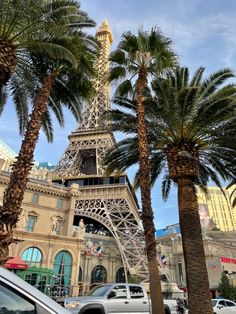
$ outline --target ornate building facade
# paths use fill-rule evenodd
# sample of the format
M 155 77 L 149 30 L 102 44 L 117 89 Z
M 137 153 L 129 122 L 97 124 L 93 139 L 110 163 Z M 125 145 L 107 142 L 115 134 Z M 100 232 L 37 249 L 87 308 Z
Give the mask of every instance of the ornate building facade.
M 235 232 L 226 232 L 213 230 L 209 230 L 204 232 L 203 236 L 205 255 L 210 287 L 213 297 L 217 296 L 217 291 L 222 273 L 225 272 L 233 284 L 236 285 L 235 279 L 236 277 L 236 236 Z M 178 224 L 165 228 L 164 233 L 158 232 L 161 236 L 157 238 L 158 249 L 165 258 L 165 267 L 174 279 L 179 287 L 185 291 L 187 290 L 186 283 L 185 265 L 184 260 L 182 243 L 182 239 L 180 234 Z M 177 232 L 166 232 L 168 229 L 171 230 L 175 229 Z

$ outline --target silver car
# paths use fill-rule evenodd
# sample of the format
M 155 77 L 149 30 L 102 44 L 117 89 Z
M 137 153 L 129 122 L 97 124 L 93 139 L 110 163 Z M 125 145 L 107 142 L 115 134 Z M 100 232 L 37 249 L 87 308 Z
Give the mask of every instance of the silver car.
M 21 279 L 13 273 L 1 267 L 0 268 L 0 313 L 3 314 L 61 314 L 70 314 L 68 311 L 52 300 L 47 296 L 32 286 Z
M 236 314 L 236 305 L 233 301 L 225 299 L 212 299 L 213 312 L 216 314 Z

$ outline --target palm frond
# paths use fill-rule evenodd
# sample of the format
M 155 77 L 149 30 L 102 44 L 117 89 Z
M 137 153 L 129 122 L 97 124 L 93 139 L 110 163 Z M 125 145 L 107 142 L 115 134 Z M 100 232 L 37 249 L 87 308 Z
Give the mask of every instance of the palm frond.
M 2 114 L 5 104 L 6 106 L 7 98 L 7 86 L 4 86 L 0 87 L 0 115 Z
M 173 182 L 169 176 L 170 175 L 165 175 L 162 181 L 162 196 L 165 202 L 166 201 L 167 201 L 171 187 L 172 182 Z
M 202 100 L 215 92 L 219 86 L 223 84 L 227 79 L 235 77 L 231 69 L 225 68 L 225 69 L 218 71 L 213 74 L 202 82 L 201 86 L 202 88 L 201 96 L 199 100 Z
M 44 115 L 42 126 L 42 129 L 45 134 L 47 138 L 48 142 L 53 142 L 53 138 L 54 134 L 53 131 L 53 127 L 51 118 L 50 113 L 49 111 L 46 111 Z
M 124 80 L 117 88 L 115 93 L 115 97 L 121 97 L 127 95 L 129 95 L 131 92 L 132 94 L 133 88 L 132 84 L 130 80 Z
M 44 42 L 44 43 L 34 41 L 36 42 L 32 42 L 24 43 L 24 46 L 36 55 L 44 54 L 45 57 L 48 57 L 52 59 L 60 59 L 68 61 L 70 63 L 76 68 L 78 65 L 77 61 L 74 55 L 67 48 L 57 44 L 49 42 Z M 20 44 L 19 47 L 20 49 Z
M 199 67 L 201 68 L 198 68 L 196 72 L 194 74 L 192 79 L 190 83 L 190 86 L 197 86 L 201 83 L 203 75 L 205 68 L 203 67 Z

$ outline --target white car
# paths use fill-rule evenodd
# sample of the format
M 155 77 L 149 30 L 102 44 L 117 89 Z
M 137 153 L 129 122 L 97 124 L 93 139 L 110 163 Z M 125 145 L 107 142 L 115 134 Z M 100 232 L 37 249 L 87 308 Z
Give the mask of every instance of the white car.
M 212 303 L 213 309 L 214 314 L 236 314 L 236 303 L 235 303 L 232 301 L 225 299 L 212 299 Z
M 236 314 L 236 303 L 230 300 L 224 299 L 212 299 L 213 313 L 216 314 Z M 187 309 L 186 314 L 190 313 L 189 312 Z

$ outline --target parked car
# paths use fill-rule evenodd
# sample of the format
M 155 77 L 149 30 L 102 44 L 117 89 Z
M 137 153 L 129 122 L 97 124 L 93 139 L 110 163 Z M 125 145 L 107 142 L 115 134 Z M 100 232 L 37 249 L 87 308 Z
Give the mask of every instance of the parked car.
M 100 285 L 95 288 L 89 292 L 87 296 L 76 297 L 66 298 L 57 302 L 62 305 L 69 310 L 73 314 L 118 314 L 133 314 L 131 313 L 147 314 L 151 313 L 151 305 L 145 288 L 141 285 L 133 284 L 117 283 L 115 284 L 106 284 Z M 165 300 L 165 314 L 176 314 L 176 300 Z
M 212 303 L 213 311 L 214 314 L 236 314 L 236 303 L 230 300 L 226 299 L 212 299 Z M 188 313 L 188 312 L 189 311 L 185 312 Z
M 212 299 L 212 303 L 213 309 L 214 314 L 236 314 L 236 303 L 233 302 L 233 301 L 225 299 Z
M 18 314 L 71 314 L 66 309 L 62 307 L 47 296 L 17 276 L 13 273 L 1 267 L 0 268 L 0 313 L 7 314 L 17 313 Z

